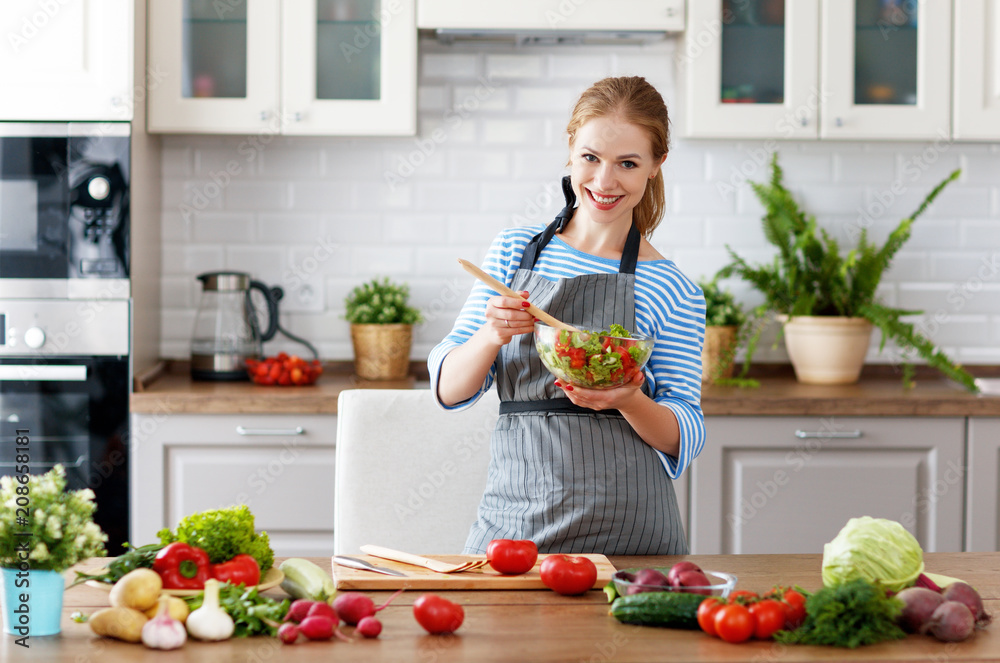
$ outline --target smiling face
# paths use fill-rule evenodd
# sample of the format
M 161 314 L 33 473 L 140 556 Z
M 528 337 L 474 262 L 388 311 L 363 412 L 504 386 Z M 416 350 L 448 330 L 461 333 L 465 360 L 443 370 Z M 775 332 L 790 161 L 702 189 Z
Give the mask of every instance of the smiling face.
M 632 211 L 641 200 L 651 177 L 655 175 L 666 156 L 654 160 L 649 135 L 642 127 L 627 122 L 616 116 L 601 116 L 588 121 L 580 127 L 571 146 L 571 180 L 580 204 L 576 214 L 600 224 L 631 223 Z

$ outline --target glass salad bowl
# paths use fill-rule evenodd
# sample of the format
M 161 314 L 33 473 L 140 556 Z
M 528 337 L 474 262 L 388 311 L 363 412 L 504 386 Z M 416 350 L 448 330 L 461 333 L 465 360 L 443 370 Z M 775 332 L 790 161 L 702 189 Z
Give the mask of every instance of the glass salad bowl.
M 620 596 L 629 595 L 638 593 L 662 591 L 692 593 L 726 598 L 736 586 L 737 576 L 723 572 L 706 570 L 702 572 L 709 580 L 711 584 L 707 585 L 687 586 L 663 584 L 641 584 L 636 582 L 636 575 L 642 569 L 626 569 L 616 572 L 611 578 Z M 669 575 L 670 568 L 655 568 L 664 576 Z
M 569 384 L 583 388 L 602 389 L 617 387 L 629 382 L 637 372 L 642 371 L 653 350 L 654 340 L 650 337 L 634 335 L 629 337 L 611 335 L 608 331 L 586 331 L 572 332 L 555 328 L 537 321 L 534 326 L 534 336 L 536 348 L 545 367 L 557 378 Z

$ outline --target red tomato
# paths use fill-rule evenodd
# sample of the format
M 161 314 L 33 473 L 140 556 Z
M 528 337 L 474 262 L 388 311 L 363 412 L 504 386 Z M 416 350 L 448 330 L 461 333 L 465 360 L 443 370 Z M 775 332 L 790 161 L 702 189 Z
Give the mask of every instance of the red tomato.
M 745 605 L 758 599 L 759 597 L 757 593 L 749 590 L 735 590 L 730 593 L 728 597 L 728 603 L 737 603 Z
M 805 598 L 801 593 L 793 589 L 788 589 L 783 592 L 781 600 L 785 608 L 786 617 L 785 628 L 792 630 L 799 627 L 804 620 L 806 615 Z
M 749 609 L 742 605 L 736 604 L 728 604 L 719 609 L 715 616 L 714 624 L 716 632 L 720 638 L 727 642 L 738 643 L 746 641 L 753 635 L 755 628 L 754 619 Z
M 530 540 L 495 539 L 489 543 L 487 550 L 487 557 L 490 566 L 501 574 L 512 575 L 518 575 L 526 573 L 532 569 L 537 561 L 538 553 L 536 544 Z
M 702 601 L 697 611 L 697 621 L 703 632 L 711 636 L 717 637 L 717 633 L 714 625 L 715 614 L 726 604 L 724 600 L 715 597 L 711 597 Z
M 464 611 L 462 607 L 434 594 L 425 594 L 417 598 L 413 605 L 414 616 L 420 625 L 431 634 L 447 634 L 452 633 L 460 627 L 464 620 Z
M 749 606 L 749 611 L 753 615 L 755 623 L 754 630 L 754 637 L 758 639 L 769 639 L 776 632 L 784 628 L 786 619 L 786 613 L 784 605 L 779 601 L 772 599 L 764 599 Z
M 597 568 L 589 558 L 559 554 L 554 554 L 546 557 L 542 562 L 540 568 L 541 579 L 544 585 L 562 595 L 576 595 L 584 593 L 594 587 L 597 577 Z

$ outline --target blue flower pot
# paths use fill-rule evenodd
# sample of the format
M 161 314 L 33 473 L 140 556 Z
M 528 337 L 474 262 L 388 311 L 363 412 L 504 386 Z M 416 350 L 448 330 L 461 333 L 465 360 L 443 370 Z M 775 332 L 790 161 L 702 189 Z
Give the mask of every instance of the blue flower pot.
M 44 636 L 58 634 L 61 629 L 60 625 L 65 584 L 62 574 L 54 571 L 32 570 L 21 572 L 13 568 L 1 568 L 0 573 L 0 614 L 3 620 L 3 632 L 19 637 L 28 636 Z

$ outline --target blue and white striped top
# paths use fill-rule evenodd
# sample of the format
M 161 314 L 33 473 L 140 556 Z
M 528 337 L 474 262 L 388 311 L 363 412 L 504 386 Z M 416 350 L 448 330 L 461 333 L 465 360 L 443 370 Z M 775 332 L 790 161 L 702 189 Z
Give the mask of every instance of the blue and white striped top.
M 680 450 L 677 458 L 660 452 L 661 459 L 669 476 L 676 479 L 702 450 L 705 438 L 704 418 L 700 404 L 701 380 L 701 351 L 704 338 L 705 302 L 700 288 L 685 276 L 671 260 L 638 261 L 635 273 L 636 333 L 653 337 L 656 341 L 652 355 L 645 369 L 647 380 L 652 382 L 654 401 L 672 409 L 680 426 Z M 572 248 L 556 235 L 539 255 L 534 272 L 552 281 L 594 273 L 618 273 L 620 261 L 593 256 Z M 467 340 L 485 323 L 486 300 L 498 293 L 477 280 L 451 332 L 429 354 L 428 363 L 433 393 L 436 399 L 441 367 L 447 353 Z M 494 239 L 481 268 L 503 283 L 511 284 L 526 245 L 544 226 L 506 228 Z M 467 401 L 451 406 L 440 405 L 446 409 L 461 409 L 471 405 L 492 386 L 495 376 L 494 365 L 476 396 Z

